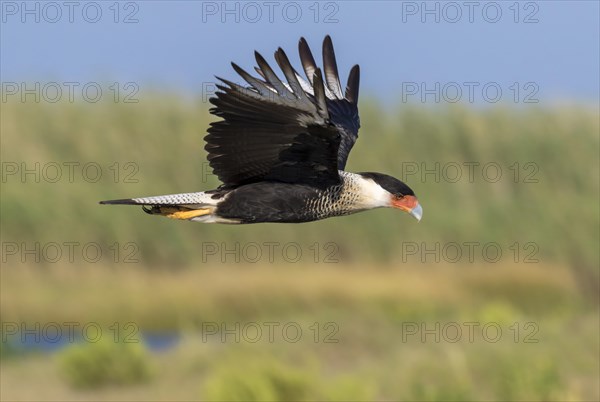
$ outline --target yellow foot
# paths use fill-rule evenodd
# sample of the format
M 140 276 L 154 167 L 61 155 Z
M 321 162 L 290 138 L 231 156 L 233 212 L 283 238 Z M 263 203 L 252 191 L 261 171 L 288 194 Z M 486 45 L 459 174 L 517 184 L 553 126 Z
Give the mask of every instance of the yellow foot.
M 165 216 L 172 219 L 185 220 L 189 220 L 193 218 L 202 216 L 210 214 L 212 212 L 210 208 L 204 208 L 206 209 L 186 210 L 181 210 L 172 212 L 167 210 L 168 211 L 160 211 L 165 212 Z M 170 211 L 175 208 L 169 208 Z

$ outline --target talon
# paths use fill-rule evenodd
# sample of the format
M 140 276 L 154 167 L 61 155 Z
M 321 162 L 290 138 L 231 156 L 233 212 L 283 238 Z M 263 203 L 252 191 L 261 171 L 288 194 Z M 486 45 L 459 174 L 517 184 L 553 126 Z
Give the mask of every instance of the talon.
M 165 213 L 166 212 L 162 209 L 165 208 L 158 205 L 152 205 L 148 207 L 144 205 L 142 208 L 145 213 L 153 215 L 157 214 L 164 215 Z

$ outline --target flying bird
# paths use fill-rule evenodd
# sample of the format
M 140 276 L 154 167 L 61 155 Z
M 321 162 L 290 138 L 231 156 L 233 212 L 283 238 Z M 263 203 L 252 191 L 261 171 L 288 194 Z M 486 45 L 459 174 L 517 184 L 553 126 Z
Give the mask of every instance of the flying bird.
M 222 183 L 217 189 L 208 191 L 104 201 L 100 204 L 141 205 L 146 213 L 195 222 L 244 224 L 268 222 L 299 223 L 346 215 L 381 207 L 397 208 L 410 214 L 418 220 L 422 218 L 422 209 L 412 189 L 400 180 L 385 174 L 368 172 L 351 173 L 344 170 L 350 152 L 358 137 L 360 123 L 357 106 L 359 90 L 359 66 L 355 65 L 350 71 L 345 91 L 342 90 L 331 37 L 326 36 L 322 46 L 323 69 L 318 68 L 305 38 L 299 40 L 299 53 L 306 80 L 294 69 L 284 51 L 280 47 L 275 53 L 275 59 L 287 82 L 282 81 L 263 57 L 255 51 L 257 77 L 253 76 L 232 62 L 232 67 L 248 85 L 244 86 L 219 77 L 218 92 L 209 100 L 214 107 L 209 111 L 221 120 L 211 123 L 205 138 L 209 164 Z

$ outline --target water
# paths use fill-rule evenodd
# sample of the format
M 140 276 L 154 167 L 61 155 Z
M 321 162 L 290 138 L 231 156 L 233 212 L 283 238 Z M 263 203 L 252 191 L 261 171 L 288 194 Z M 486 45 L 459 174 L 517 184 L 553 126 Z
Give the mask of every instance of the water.
M 97 342 L 103 337 L 85 337 L 64 331 L 60 331 L 52 334 L 42 334 L 38 332 L 3 333 L 1 346 L 2 357 L 6 357 L 15 354 L 38 353 L 53 353 L 74 344 L 93 343 Z M 173 348 L 178 344 L 181 338 L 180 334 L 176 332 L 141 332 L 138 338 L 150 351 L 159 353 Z M 118 338 L 113 340 L 117 342 Z

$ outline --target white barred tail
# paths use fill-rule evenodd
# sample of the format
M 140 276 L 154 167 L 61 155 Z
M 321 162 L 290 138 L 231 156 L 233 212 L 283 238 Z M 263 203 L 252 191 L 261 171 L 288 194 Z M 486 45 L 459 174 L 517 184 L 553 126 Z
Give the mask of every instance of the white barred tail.
M 197 205 L 216 206 L 219 200 L 211 197 L 215 194 L 208 194 L 204 192 L 197 192 L 195 193 L 185 193 L 166 195 L 124 199 L 101 201 L 100 204 L 111 204 L 134 205 Z

